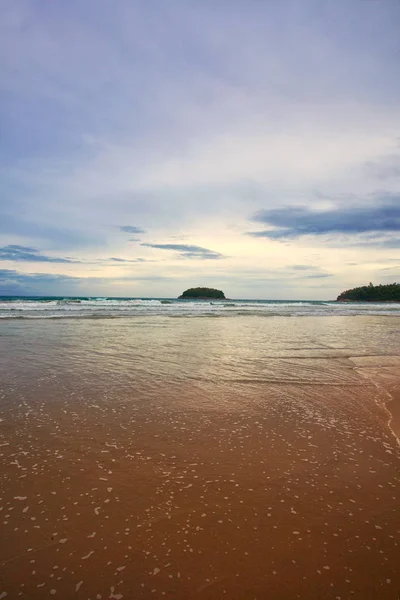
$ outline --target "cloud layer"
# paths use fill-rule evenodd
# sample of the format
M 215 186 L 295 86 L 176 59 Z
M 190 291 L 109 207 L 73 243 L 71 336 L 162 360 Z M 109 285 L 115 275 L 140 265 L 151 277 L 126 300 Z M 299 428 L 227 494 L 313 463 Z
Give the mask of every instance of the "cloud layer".
M 375 2 L 339 0 L 325 3 L 315 0 L 188 2 L 184 0 L 119 0 L 117 9 L 108 0 L 88 0 L 84 3 L 46 3 L 15 0 L 5 5 L 0 22 L 1 143 L 0 256 L 16 286 L 63 293 L 76 278 L 84 295 L 101 290 L 102 295 L 176 296 L 186 287 L 223 284 L 229 296 L 321 298 L 336 296 L 342 289 L 372 281 L 384 284 L 394 249 L 399 247 L 400 168 L 400 80 L 398 73 L 400 6 L 398 1 Z
M 266 237 L 271 239 L 294 238 L 306 235 L 347 234 L 384 233 L 400 233 L 400 194 L 387 200 L 382 202 L 378 199 L 368 205 L 350 206 L 338 206 L 333 209 L 317 210 L 313 208 L 290 206 L 279 209 L 262 210 L 254 215 L 253 221 L 267 225 L 274 228 L 248 233 L 254 237 Z
M 34 262 L 63 263 L 75 263 L 78 261 L 68 258 L 56 257 L 48 256 L 41 254 L 39 250 L 35 248 L 28 247 L 12 244 L 6 246 L 0 247 L 0 261 Z
M 52 293 L 56 295 L 55 292 L 57 290 L 63 293 L 73 295 L 74 293 L 74 286 L 81 281 L 77 278 L 66 275 L 59 274 L 39 273 L 23 273 L 13 269 L 0 269 L 0 295 L 38 295 Z

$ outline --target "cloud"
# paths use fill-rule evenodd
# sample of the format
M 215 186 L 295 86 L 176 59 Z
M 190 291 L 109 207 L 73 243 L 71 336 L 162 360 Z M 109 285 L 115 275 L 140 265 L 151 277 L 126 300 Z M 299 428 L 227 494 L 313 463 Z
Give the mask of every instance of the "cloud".
M 2 85 L 0 244 L 21 244 L 18 261 L 3 264 L 52 271 L 58 255 L 61 262 L 77 255 L 80 265 L 64 264 L 58 270 L 85 278 L 85 293 L 101 291 L 92 274 L 140 272 L 150 278 L 160 272 L 159 261 L 179 289 L 183 278 L 202 277 L 203 260 L 207 260 L 207 276 L 228 273 L 230 296 L 242 283 L 240 269 L 313 261 L 346 280 L 346 260 L 362 261 L 362 257 L 397 255 L 400 242 L 391 231 L 354 232 L 358 220 L 349 213 L 366 211 L 351 206 L 368 204 L 382 186 L 390 194 L 400 193 L 398 126 L 400 122 L 398 62 L 400 5 L 397 0 L 380 3 L 358 0 L 321 3 L 316 0 L 269 2 L 187 2 L 183 0 L 119 1 L 117 12 L 108 0 L 89 0 L 85 3 L 49 3 L 14 0 L 4 9 L 0 23 L 0 76 Z M 101 292 L 164 296 L 166 285 L 123 286 L 115 279 L 107 279 Z M 297 297 L 318 272 L 299 267 L 282 272 L 278 294 L 285 294 L 283 282 L 296 275 Z M 286 211 L 278 224 L 271 211 L 297 205 L 295 222 Z M 168 240 L 177 246 L 141 247 L 138 253 L 133 243 Z M 318 260 L 306 253 L 307 235 L 322 251 Z M 263 208 L 271 219 L 248 224 L 248 216 Z M 343 233 L 343 224 L 332 222 L 341 215 L 344 222 L 353 223 L 352 233 Z M 141 266 L 130 254 L 156 259 Z M 280 240 L 281 244 L 260 244 L 256 237 Z M 257 288 L 259 296 L 270 294 L 270 285 L 264 283 L 264 292 Z M 330 279 L 320 279 L 322 297 Z M 360 269 L 360 277 L 372 278 L 370 271 Z M 246 279 L 246 294 L 252 295 L 252 284 Z M 251 228 L 253 237 L 241 234 Z M 227 256 L 230 261 L 210 260 Z
M 311 264 L 295 264 L 293 265 L 289 265 L 283 269 L 275 271 L 281 278 L 286 280 L 293 279 L 297 280 L 314 279 L 325 278 L 332 277 L 334 274 L 320 268 L 319 266 Z
M 59 274 L 37 273 L 28 274 L 19 272 L 12 269 L 0 269 L 0 294 L 11 295 L 28 295 L 37 293 L 42 294 L 48 292 L 54 293 L 58 295 L 64 287 L 65 293 L 70 293 L 71 289 L 71 285 L 75 285 L 82 281 L 80 278 Z
M 379 241 L 379 245 L 383 248 L 394 249 L 400 248 L 400 236 L 399 238 L 385 239 Z M 364 245 L 368 245 L 367 243 Z
M 104 259 L 107 261 L 119 263 L 135 263 L 154 262 L 143 258 L 126 259 L 115 257 L 111 257 L 108 259 Z
M 341 205 L 333 209 L 320 210 L 304 207 L 289 206 L 278 209 L 262 210 L 255 214 L 252 220 L 258 223 L 262 223 L 274 228 L 260 231 L 248 232 L 248 235 L 255 237 L 264 237 L 274 240 L 290 238 L 296 238 L 307 235 L 347 234 L 354 235 L 370 233 L 375 235 L 400 232 L 400 195 L 391 197 L 390 201 L 381 202 L 377 205 L 351 206 L 350 207 Z
M 285 278 L 293 277 L 296 279 L 314 279 L 332 277 L 333 274 L 322 270 L 319 266 L 300 264 L 296 264 L 294 265 L 289 265 L 285 270 L 283 276 Z
M 76 282 L 81 280 L 81 278 L 67 275 L 46 273 L 22 273 L 16 270 L 12 269 L 0 269 L 0 280 L 4 281 L 7 279 L 11 281 L 22 282 L 34 282 L 36 281 L 45 282 L 72 281 Z
M 204 259 L 205 260 L 210 259 L 215 260 L 225 258 L 223 254 L 216 252 L 212 250 L 195 245 L 185 244 L 157 244 L 143 243 L 140 245 L 147 247 L 163 250 L 167 250 L 179 252 L 179 255 L 184 258 Z
M 60 227 L 60 222 L 64 222 L 67 220 L 60 209 L 56 211 L 61 213 L 55 218 L 53 214 L 55 209 L 54 205 L 50 207 L 39 199 L 31 205 L 27 202 L 17 202 L 17 199 L 13 204 L 13 208 L 15 212 L 19 211 L 21 215 L 8 214 L 12 206 L 10 201 L 0 197 L 0 234 L 7 236 L 15 236 L 38 240 L 44 240 L 51 243 L 58 248 L 72 247 L 99 246 L 104 240 L 103 236 L 98 233 L 89 232 L 88 230 L 82 231 L 77 225 L 81 220 L 78 216 L 74 217 L 73 222 L 69 227 Z M 26 216 L 30 212 L 36 213 L 30 218 Z M 0 175 L 4 175 L 4 181 L 6 178 L 6 173 Z M 37 186 L 32 183 L 33 189 Z M 21 175 L 21 181 L 25 177 Z
M 393 179 L 399 180 L 400 175 L 400 152 L 395 152 L 382 157 L 374 161 L 367 161 L 365 165 L 365 171 L 366 175 L 375 177 L 378 180 L 385 181 Z
M 307 271 L 313 268 L 309 265 L 291 265 L 289 268 L 296 271 Z
M 389 267 L 385 267 L 377 269 L 380 271 L 385 271 L 400 270 L 400 264 L 397 265 Z
M 352 235 L 334 234 L 320 237 L 322 244 L 327 247 L 342 249 L 354 249 L 358 248 L 367 250 L 372 248 L 386 250 L 396 249 L 400 248 L 400 236 L 375 232 L 377 233 L 365 234 L 350 234 Z
M 303 278 L 308 279 L 314 279 L 331 277 L 334 275 L 331 273 L 313 273 L 311 274 L 310 274 L 303 276 Z
M 133 226 L 120 226 L 120 230 L 123 232 L 128 233 L 138 234 L 145 233 L 147 232 L 143 229 L 139 227 Z
M 0 260 L 5 261 L 32 262 L 62 263 L 77 263 L 78 261 L 68 258 L 45 256 L 47 255 L 42 255 L 38 249 L 19 245 L 12 244 L 6 246 L 0 247 Z
M 47 273 L 25 273 L 12 269 L 0 269 L 0 294 L 15 295 L 71 295 L 71 286 L 78 286 L 78 290 L 74 289 L 74 293 L 82 291 L 83 286 L 99 285 L 104 285 L 107 289 L 112 283 L 136 282 L 169 281 L 170 278 L 164 275 L 129 275 L 115 278 L 91 277 L 79 277 L 61 274 Z

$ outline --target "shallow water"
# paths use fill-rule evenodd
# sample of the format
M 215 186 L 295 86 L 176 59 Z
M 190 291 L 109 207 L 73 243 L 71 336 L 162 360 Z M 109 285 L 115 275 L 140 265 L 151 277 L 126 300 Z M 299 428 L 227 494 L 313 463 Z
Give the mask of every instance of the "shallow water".
M 275 317 L 267 320 L 252 316 L 192 319 L 153 315 L 122 319 L 5 320 L 0 325 L 1 401 L 0 459 L 4 475 L 1 485 L 3 543 L 0 552 L 3 576 L 0 591 L 10 598 L 174 598 L 241 599 L 394 598 L 400 586 L 399 557 L 399 445 L 388 424 L 390 416 L 385 407 L 398 383 L 400 368 L 400 321 L 394 316 Z

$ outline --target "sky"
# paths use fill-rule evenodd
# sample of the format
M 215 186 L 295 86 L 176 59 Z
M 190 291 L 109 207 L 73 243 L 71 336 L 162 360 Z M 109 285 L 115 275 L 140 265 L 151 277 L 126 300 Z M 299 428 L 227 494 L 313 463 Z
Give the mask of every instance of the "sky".
M 0 295 L 63 295 L 175 297 L 188 287 L 207 286 L 222 289 L 229 298 L 305 299 L 332 299 L 345 289 L 370 283 L 383 284 L 400 280 L 400 3 L 396 0 L 149 0 L 68 0 L 16 0 L 1 3 L 0 42 Z

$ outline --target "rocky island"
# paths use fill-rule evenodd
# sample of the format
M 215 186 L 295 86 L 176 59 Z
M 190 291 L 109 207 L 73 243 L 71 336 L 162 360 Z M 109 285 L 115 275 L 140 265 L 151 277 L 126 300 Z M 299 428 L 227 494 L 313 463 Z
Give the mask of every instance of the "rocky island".
M 371 283 L 367 286 L 358 287 L 342 292 L 337 298 L 337 302 L 349 302 L 353 301 L 368 302 L 400 302 L 400 283 L 394 283 L 375 286 Z
M 220 290 L 204 287 L 200 287 L 196 288 L 191 288 L 184 291 L 177 299 L 202 299 L 206 300 L 211 299 L 226 299 L 224 293 Z

